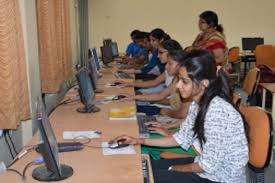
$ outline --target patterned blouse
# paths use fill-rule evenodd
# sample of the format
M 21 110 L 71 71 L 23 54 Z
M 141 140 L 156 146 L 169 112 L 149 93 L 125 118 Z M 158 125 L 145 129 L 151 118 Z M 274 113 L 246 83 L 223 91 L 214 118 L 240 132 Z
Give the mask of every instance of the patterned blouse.
M 179 132 L 175 133 L 173 136 L 178 143 L 183 149 L 187 149 L 192 145 L 194 145 L 199 153 L 195 160 L 203 170 L 203 173 L 198 173 L 199 176 L 216 182 L 237 183 L 241 183 L 245 182 L 245 167 L 248 161 L 248 145 L 242 119 L 239 113 L 234 109 L 232 105 L 228 103 L 220 97 L 216 97 L 211 100 L 205 119 L 204 126 L 204 131 L 206 140 L 201 149 L 197 138 L 193 136 L 193 128 L 199 107 L 194 101 L 190 106 L 187 118 L 185 120 L 182 124 Z

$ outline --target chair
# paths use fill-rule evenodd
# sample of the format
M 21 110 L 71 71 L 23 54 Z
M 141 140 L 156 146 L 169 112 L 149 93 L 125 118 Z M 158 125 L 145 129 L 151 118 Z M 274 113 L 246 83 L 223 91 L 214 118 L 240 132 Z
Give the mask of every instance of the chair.
M 240 48 L 238 47 L 233 47 L 229 49 L 228 54 L 228 64 L 230 68 L 227 69 L 229 69 L 228 73 L 229 71 L 229 77 L 232 78 L 232 79 L 237 77 L 236 84 L 239 84 L 240 82 L 240 66 L 241 62 L 239 54 L 240 54 Z
M 273 142 L 273 129 L 272 118 L 270 114 L 265 111 L 261 108 L 253 106 L 240 106 L 240 110 L 246 120 L 248 126 L 249 146 L 249 161 L 247 167 L 247 177 L 248 183 L 264 183 L 264 170 L 270 163 L 271 158 L 272 154 Z
M 260 78 L 260 70 L 258 68 L 254 67 L 255 68 L 250 69 L 246 76 L 244 80 L 242 89 L 237 89 L 234 91 L 240 93 L 242 99 L 246 99 L 245 103 L 249 105 L 255 103 L 255 93 L 256 93 Z
M 275 66 L 275 47 L 272 45 L 258 45 L 256 48 L 255 52 L 256 62 L 256 66 L 263 65 L 265 65 L 271 68 L 274 68 Z

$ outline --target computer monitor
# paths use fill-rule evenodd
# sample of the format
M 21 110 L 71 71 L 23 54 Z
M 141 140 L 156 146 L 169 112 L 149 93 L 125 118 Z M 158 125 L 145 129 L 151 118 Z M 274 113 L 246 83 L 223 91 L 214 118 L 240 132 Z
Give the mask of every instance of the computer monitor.
M 106 39 L 104 39 L 103 42 L 103 46 L 106 47 L 107 47 L 111 46 L 112 40 L 113 39 L 108 38 Z
M 81 101 L 84 106 L 77 109 L 78 112 L 82 113 L 86 113 L 97 112 L 101 110 L 93 104 L 92 105 L 92 101 L 94 97 L 94 89 L 92 86 L 92 82 L 87 69 L 83 68 L 81 68 L 76 75 L 76 77 L 79 87 L 79 93 Z
M 98 71 L 100 71 L 101 68 L 98 56 L 96 50 L 96 48 L 91 48 L 93 49 L 89 49 L 91 50 L 91 54 L 94 59 L 96 66 Z
M 98 70 L 96 69 L 96 65 L 93 57 L 90 57 L 88 60 L 88 66 L 89 74 L 91 82 L 93 88 L 95 93 L 100 93 L 105 92 L 101 89 L 97 88 L 97 82 L 100 76 Z
M 45 163 L 45 165 L 34 169 L 32 175 L 34 179 L 41 181 L 57 181 L 65 179 L 73 175 L 73 170 L 70 166 L 64 165 L 59 163 L 58 152 L 58 146 L 57 144 L 55 135 L 53 131 L 43 103 L 41 97 L 38 97 L 38 99 L 36 109 L 36 120 L 39 131 L 41 142 L 38 146 Z
M 253 51 L 251 52 L 255 51 L 255 50 L 258 44 L 259 45 L 264 44 L 264 38 L 258 37 L 251 38 L 245 37 L 247 38 L 242 38 L 242 49 L 245 51 Z
M 119 56 L 119 52 L 118 47 L 116 42 L 112 42 L 111 44 L 112 54 L 113 58 L 115 58 Z
M 104 65 L 108 66 L 109 63 L 113 61 L 112 49 L 111 46 L 106 46 L 108 47 L 103 46 L 101 48 L 100 46 L 102 56 L 102 60 Z

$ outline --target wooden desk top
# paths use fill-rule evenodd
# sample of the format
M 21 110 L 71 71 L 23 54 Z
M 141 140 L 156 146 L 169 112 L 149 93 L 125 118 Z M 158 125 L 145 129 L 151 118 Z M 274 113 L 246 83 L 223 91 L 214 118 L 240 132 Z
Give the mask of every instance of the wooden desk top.
M 135 146 L 136 154 L 134 155 L 121 155 L 103 156 L 101 148 L 93 148 L 85 147 L 83 150 L 79 151 L 63 153 L 59 153 L 60 163 L 68 165 L 72 167 L 74 171 L 73 176 L 65 180 L 58 182 L 75 183 L 89 183 L 93 182 L 100 183 L 139 183 L 143 182 L 143 179 L 141 163 L 140 146 Z M 108 118 L 108 114 L 111 107 L 136 105 L 134 102 L 120 102 L 118 101 L 103 105 L 99 105 L 101 111 L 97 113 L 92 113 L 84 114 L 76 112 L 76 108 L 82 106 L 79 101 L 59 106 L 51 115 L 50 118 L 51 123 L 58 142 L 65 141 L 62 137 L 63 131 L 78 131 L 96 130 L 102 132 L 101 138 L 96 139 L 92 139 L 88 145 L 96 146 L 100 146 L 101 142 L 109 140 L 121 134 L 128 134 L 132 136 L 138 137 L 138 127 L 136 121 L 110 121 Z M 37 152 L 33 151 L 26 155 L 12 166 L 11 168 L 16 169 L 22 172 L 25 165 L 34 159 L 40 156 Z M 0 176 L 1 183 L 22 183 L 20 177 L 13 172 L 6 172 Z M 26 171 L 27 179 L 26 183 L 39 182 L 35 180 L 31 176 L 33 169 L 37 166 L 32 166 Z M 38 140 L 37 135 L 32 139 L 31 144 L 37 144 Z M 130 93 L 134 92 L 133 88 L 125 88 L 122 89 Z M 117 89 L 113 89 L 107 92 L 111 94 L 117 94 Z
M 259 84 L 270 92 L 273 93 L 275 93 L 275 83 L 261 83 Z

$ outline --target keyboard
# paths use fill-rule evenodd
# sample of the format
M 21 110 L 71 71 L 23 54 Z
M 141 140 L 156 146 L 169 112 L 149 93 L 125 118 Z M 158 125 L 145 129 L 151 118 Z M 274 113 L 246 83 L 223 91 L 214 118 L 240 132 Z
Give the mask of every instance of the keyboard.
M 140 138 L 149 138 L 150 136 L 150 132 L 145 124 L 147 122 L 152 121 L 156 121 L 156 117 L 155 116 L 141 115 L 137 115 L 137 119 L 139 130 Z
M 143 157 L 142 158 L 142 170 L 144 181 L 144 183 L 150 183 L 149 171 L 148 160 L 147 158 Z
M 134 77 L 127 73 L 121 72 L 117 73 L 119 72 L 117 72 L 114 74 L 116 78 L 121 79 L 134 79 Z

